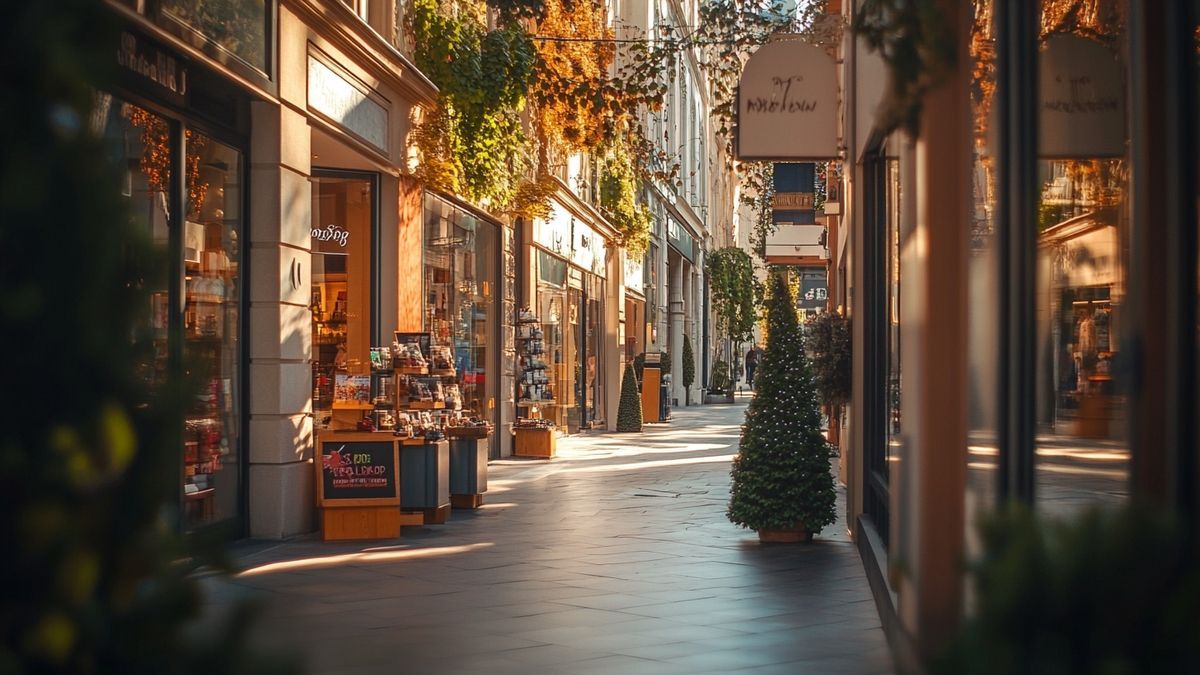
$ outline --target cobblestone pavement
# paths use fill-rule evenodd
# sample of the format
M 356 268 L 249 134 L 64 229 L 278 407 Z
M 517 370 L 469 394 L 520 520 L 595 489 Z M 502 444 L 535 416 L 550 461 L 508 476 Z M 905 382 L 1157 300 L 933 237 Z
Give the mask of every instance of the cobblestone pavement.
M 869 675 L 892 672 L 890 656 L 859 557 L 839 521 L 809 545 L 760 545 L 754 533 L 731 525 L 726 518 L 730 460 L 735 452 L 744 404 L 678 409 L 671 424 L 647 426 L 642 434 L 589 434 L 559 440 L 559 458 L 549 461 L 511 459 L 491 463 L 485 506 L 477 511 L 455 511 L 445 526 L 407 527 L 399 540 L 350 544 L 321 542 L 315 538 L 280 543 L 244 542 L 235 551 L 246 571 L 232 582 L 210 582 L 210 609 L 215 616 L 235 597 L 253 596 L 265 610 L 254 639 L 301 655 L 313 673 L 661 673 L 741 672 Z

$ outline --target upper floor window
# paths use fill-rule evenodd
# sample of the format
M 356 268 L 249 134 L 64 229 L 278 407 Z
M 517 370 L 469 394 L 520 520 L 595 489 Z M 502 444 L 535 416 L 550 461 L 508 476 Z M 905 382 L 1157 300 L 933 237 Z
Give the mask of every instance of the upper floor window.
M 268 0 L 162 0 L 159 5 L 163 16 L 185 27 L 229 55 L 263 73 L 268 73 Z

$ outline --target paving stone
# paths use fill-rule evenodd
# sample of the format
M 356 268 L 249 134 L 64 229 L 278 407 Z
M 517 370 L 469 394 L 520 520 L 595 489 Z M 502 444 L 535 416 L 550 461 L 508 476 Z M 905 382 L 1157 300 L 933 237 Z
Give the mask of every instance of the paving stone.
M 830 527 L 810 546 L 761 546 L 754 533 L 731 525 L 725 517 L 729 486 L 729 457 L 734 454 L 745 405 L 677 409 L 672 424 L 648 425 L 642 434 L 594 433 L 560 439 L 560 457 L 550 461 L 504 460 L 490 463 L 485 509 L 457 512 L 442 526 L 406 527 L 399 540 L 367 543 L 327 543 L 311 538 L 285 542 L 239 542 L 232 551 L 247 575 L 230 580 L 205 579 L 211 613 L 225 611 L 241 598 L 252 598 L 264 608 L 256 639 L 303 656 L 312 673 L 669 673 L 739 672 L 892 674 L 890 656 L 860 559 L 841 522 Z

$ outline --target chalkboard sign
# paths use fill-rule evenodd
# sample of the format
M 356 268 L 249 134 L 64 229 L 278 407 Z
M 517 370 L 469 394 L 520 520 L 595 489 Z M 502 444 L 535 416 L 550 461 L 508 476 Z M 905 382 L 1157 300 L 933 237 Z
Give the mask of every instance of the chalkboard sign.
M 335 439 L 321 440 L 319 458 L 318 503 L 322 506 L 357 506 L 399 504 L 397 453 L 394 442 L 374 440 L 370 441 L 340 440 Z

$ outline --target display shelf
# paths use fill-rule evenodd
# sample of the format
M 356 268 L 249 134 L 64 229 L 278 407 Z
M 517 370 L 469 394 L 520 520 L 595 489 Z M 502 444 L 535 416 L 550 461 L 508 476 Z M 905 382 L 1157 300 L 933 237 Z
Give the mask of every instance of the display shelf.
M 436 401 L 410 401 L 406 404 L 409 409 L 416 410 L 441 410 L 445 409 L 445 403 Z
M 398 375 L 428 375 L 430 370 L 426 367 L 397 367 L 392 370 Z

